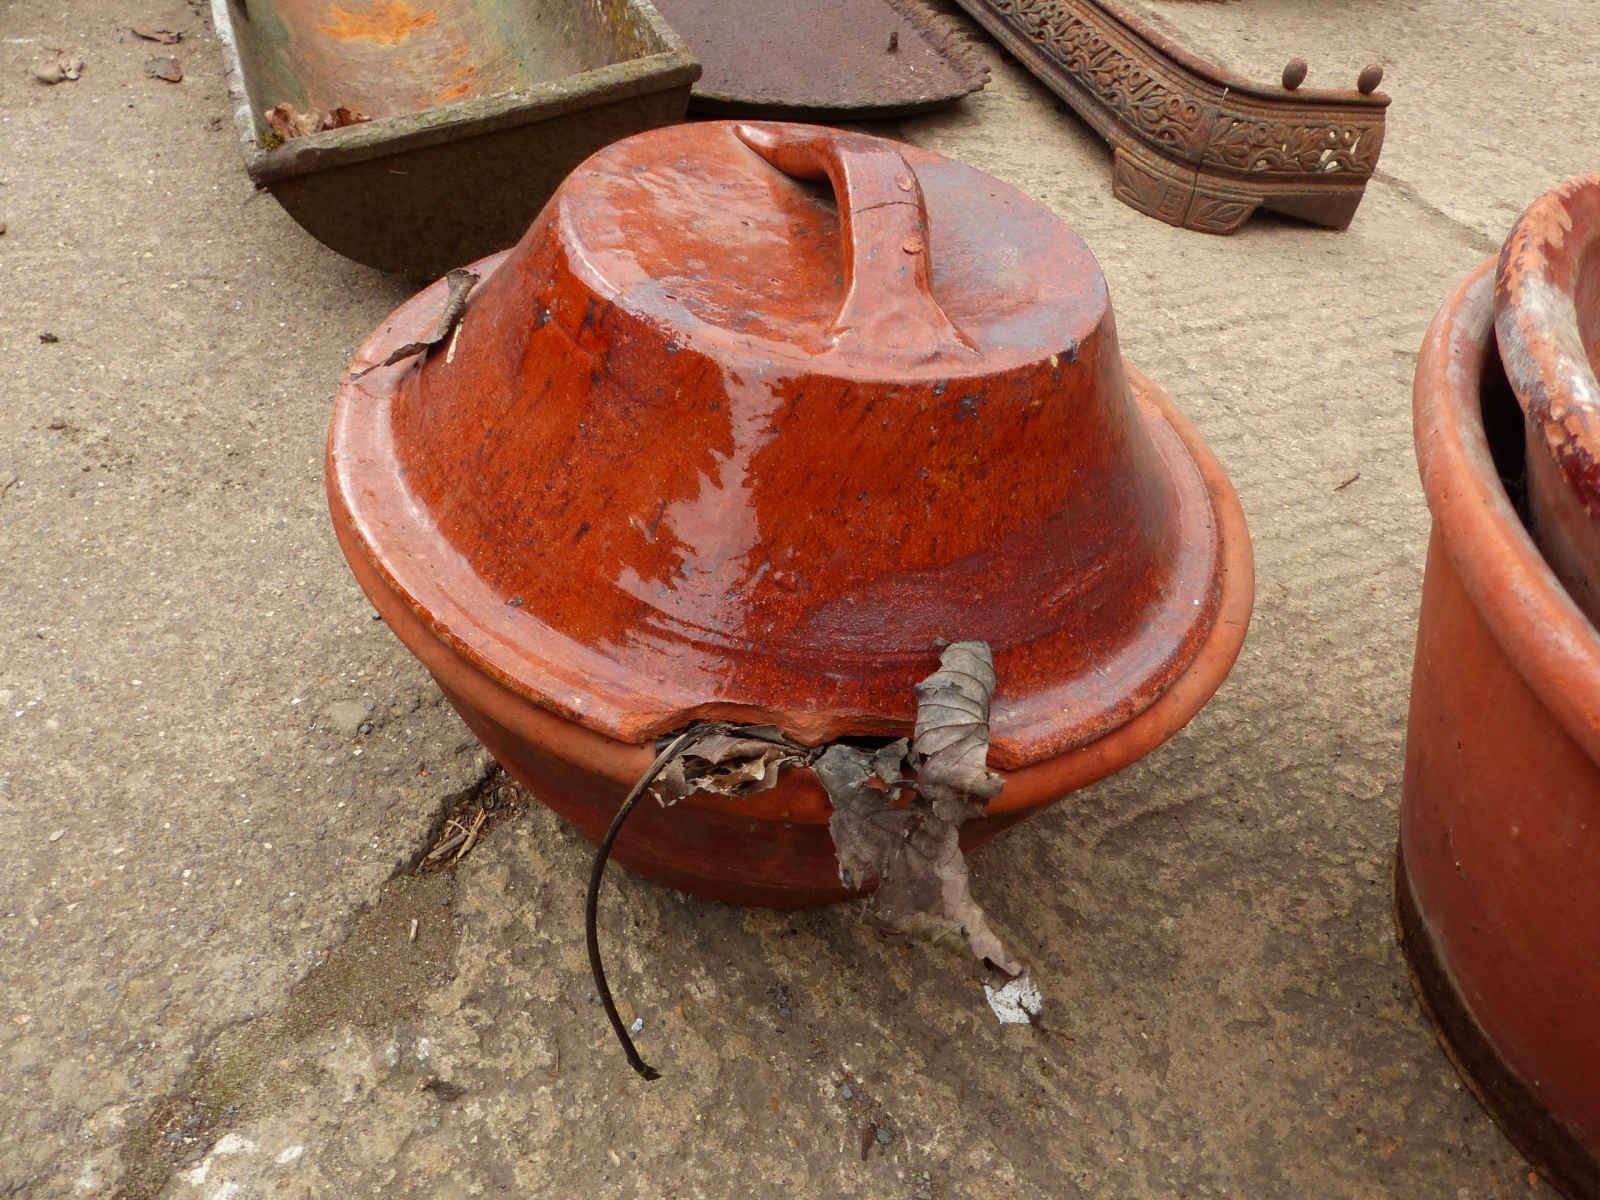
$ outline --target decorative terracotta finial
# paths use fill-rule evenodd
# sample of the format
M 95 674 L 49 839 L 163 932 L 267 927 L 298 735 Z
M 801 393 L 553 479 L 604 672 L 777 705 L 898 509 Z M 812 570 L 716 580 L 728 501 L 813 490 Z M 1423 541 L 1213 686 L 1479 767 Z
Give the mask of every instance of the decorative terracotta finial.
M 1282 76 L 1282 84 L 1284 88 L 1292 91 L 1298 89 L 1304 81 L 1308 72 L 1308 65 L 1305 60 L 1297 58 L 1292 60 L 1285 66 Z
M 1381 65 L 1374 63 L 1366 66 L 1361 72 L 1357 81 L 1357 89 L 1361 94 L 1366 95 L 1370 94 L 1376 90 L 1383 80 L 1384 70 Z

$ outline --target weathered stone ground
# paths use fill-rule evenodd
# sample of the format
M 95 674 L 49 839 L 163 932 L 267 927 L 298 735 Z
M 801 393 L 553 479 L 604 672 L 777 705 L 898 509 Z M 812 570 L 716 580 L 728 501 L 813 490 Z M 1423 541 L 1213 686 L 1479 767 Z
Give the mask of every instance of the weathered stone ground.
M 452 871 L 405 875 L 451 805 L 489 778 L 490 763 L 350 582 L 324 515 L 319 458 L 331 394 L 355 345 L 411 288 L 326 252 L 245 181 L 208 16 L 170 0 L 11 0 L 0 18 L 0 758 L 0 1195 L 27 1197 L 657 1196 L 1479 1198 L 1550 1194 L 1461 1089 L 1418 1014 L 1390 933 L 1389 880 L 1411 646 L 1427 521 L 1409 443 L 1409 383 L 1422 330 L 1442 297 L 1539 191 L 1600 164 L 1600 8 L 1551 0 L 1272 0 L 1144 6 L 1193 48 L 1262 79 L 1307 56 L 1313 85 L 1349 82 L 1374 58 L 1394 99 L 1380 177 L 1344 234 L 1265 216 L 1228 240 L 1167 228 L 1113 201 L 1106 148 L 988 42 L 995 82 L 957 111 L 904 122 L 897 134 L 1002 176 L 1060 212 L 1102 257 L 1126 352 L 1190 413 L 1230 470 L 1251 521 L 1260 576 L 1255 623 L 1238 667 L 1211 707 L 1162 751 L 1005 838 L 974 860 L 977 896 L 1030 959 L 1047 999 L 1043 1030 L 996 1025 L 973 972 L 928 949 L 878 939 L 848 907 L 776 913 L 709 904 L 614 871 L 603 918 L 615 985 L 663 1079 L 647 1086 L 628 1074 L 590 997 L 579 924 L 588 849 L 536 804 L 521 805 Z M 183 28 L 181 85 L 147 78 L 134 22 Z M 46 89 L 30 74 L 58 46 L 87 58 L 82 80 Z

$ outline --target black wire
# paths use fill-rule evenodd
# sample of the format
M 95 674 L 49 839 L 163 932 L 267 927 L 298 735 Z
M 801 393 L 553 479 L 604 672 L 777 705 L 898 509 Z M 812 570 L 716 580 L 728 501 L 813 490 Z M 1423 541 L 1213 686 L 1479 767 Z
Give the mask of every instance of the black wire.
M 599 847 L 593 864 L 587 896 L 586 913 L 586 941 L 593 978 L 605 1012 L 632 1068 L 648 1082 L 660 1078 L 660 1073 L 642 1060 L 616 1008 L 606 978 L 600 954 L 597 930 L 597 915 L 600 886 L 612 846 L 624 822 L 640 798 L 662 770 L 701 730 L 693 728 L 679 735 L 660 753 L 629 794 L 614 817 Z

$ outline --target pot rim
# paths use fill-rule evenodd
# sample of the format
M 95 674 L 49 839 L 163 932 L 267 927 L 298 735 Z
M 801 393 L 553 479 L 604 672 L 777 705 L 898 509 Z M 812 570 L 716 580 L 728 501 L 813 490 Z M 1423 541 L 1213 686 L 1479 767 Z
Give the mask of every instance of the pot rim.
M 1123 364 L 1130 389 L 1147 422 L 1164 426 L 1207 501 L 1201 523 L 1214 543 L 1214 572 L 1204 600 L 1210 621 L 1176 676 L 1154 698 L 1093 739 L 999 773 L 1015 782 L 987 811 L 990 815 L 1041 804 L 1115 772 L 1167 740 L 1199 711 L 1226 678 L 1246 636 L 1254 598 L 1253 554 L 1243 511 L 1227 475 L 1198 432 L 1157 386 L 1124 359 Z M 327 445 L 327 489 L 342 544 L 368 594 L 379 581 L 401 601 L 411 621 L 398 612 L 384 616 L 415 654 L 428 661 L 412 639 L 422 634 L 487 678 L 497 690 L 517 698 L 533 711 L 596 740 L 592 753 L 581 754 L 591 768 L 631 785 L 653 758 L 647 747 L 607 730 L 570 683 L 531 663 L 542 687 L 536 688 L 494 660 L 495 636 L 465 620 L 456 625 L 425 610 L 398 577 L 373 534 L 410 541 L 432 521 L 412 504 L 398 522 L 410 530 L 368 528 L 395 525 L 395 521 L 363 519 L 363 495 L 373 496 L 368 448 L 352 427 L 370 423 L 373 406 L 381 407 L 411 366 L 411 360 L 345 381 L 337 397 Z M 445 291 L 441 280 L 395 311 L 358 351 L 352 368 L 383 361 L 392 345 L 409 339 L 413 326 L 431 329 Z M 411 564 L 406 573 L 440 574 L 437 564 Z M 487 276 L 510 251 L 476 264 Z M 991 745 L 991 761 L 1005 762 L 1005 746 Z M 621 748 L 637 751 L 606 767 Z M 418 627 L 410 638 L 400 624 Z M 452 617 L 472 616 L 463 609 Z
M 1600 441 L 1600 383 L 1586 352 L 1576 296 L 1585 262 L 1600 241 L 1600 173 L 1573 179 L 1539 197 L 1517 220 L 1500 253 L 1495 286 L 1495 331 L 1504 368 L 1533 435 L 1543 442 L 1564 483 L 1593 520 L 1600 515 L 1600 485 L 1595 473 L 1595 450 Z
M 1450 558 L 1472 602 L 1510 661 L 1567 733 L 1593 759 L 1600 763 L 1600 636 L 1553 573 L 1511 503 L 1493 462 L 1480 414 L 1481 383 L 1490 352 L 1498 354 L 1494 339 L 1494 273 L 1498 255 L 1475 268 L 1442 305 L 1425 335 L 1414 378 L 1413 415 L 1416 452 L 1428 505 Z

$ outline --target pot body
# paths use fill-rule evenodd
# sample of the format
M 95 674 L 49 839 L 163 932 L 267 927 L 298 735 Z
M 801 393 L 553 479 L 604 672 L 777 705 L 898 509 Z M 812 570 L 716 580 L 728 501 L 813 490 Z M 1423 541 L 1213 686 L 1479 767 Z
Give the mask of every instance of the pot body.
M 1541 557 L 1502 487 L 1501 473 L 1516 477 L 1522 425 L 1494 349 L 1492 277 L 1486 263 L 1452 296 L 1430 330 L 1418 366 L 1415 394 L 1418 455 L 1435 523 L 1427 561 L 1410 707 L 1396 887 L 1397 917 L 1417 988 L 1450 1056 L 1488 1109 L 1526 1156 L 1571 1196 L 1600 1197 L 1600 639 Z
M 656 131 L 610 146 L 572 174 L 513 252 L 478 265 L 482 277 L 445 352 L 379 369 L 342 390 L 339 404 L 361 414 L 339 464 L 362 529 L 402 592 L 481 663 L 562 715 L 624 741 L 644 743 L 700 718 L 777 725 L 801 744 L 912 732 L 915 684 L 936 668 L 942 641 L 986 640 L 1002 683 L 990 712 L 992 765 L 1014 769 L 1096 740 L 1151 704 L 1186 668 L 1217 616 L 1218 532 L 1206 483 L 1173 424 L 1124 370 L 1105 281 L 1087 246 L 1049 211 L 980 171 L 913 147 L 805 126 L 711 122 Z M 390 317 L 386 332 L 433 312 L 427 292 Z
M 330 437 L 327 480 L 335 531 L 356 579 L 388 625 L 428 669 L 463 720 L 504 768 L 591 842 L 597 844 L 624 798 L 655 757 L 653 746 L 623 742 L 566 719 L 513 690 L 456 650 L 446 630 L 422 618 L 385 575 L 358 535 L 334 468 L 337 426 Z M 697 794 L 666 810 L 649 800 L 637 806 L 614 846 L 612 860 L 640 875 L 682 891 L 730 903 L 786 907 L 835 902 L 868 893 L 843 887 L 828 825 L 832 809 L 819 783 L 808 769 L 791 769 L 773 789 L 742 799 Z M 1135 382 L 1156 396 L 1196 461 L 1214 504 L 1220 534 L 1219 615 L 1189 666 L 1154 704 L 1106 736 L 1044 761 L 1000 774 L 1006 785 L 982 816 L 967 821 L 960 832 L 963 850 L 973 850 L 1080 788 L 1112 774 L 1165 742 L 1194 716 L 1225 679 L 1245 638 L 1254 596 L 1253 556 L 1242 511 L 1221 467 L 1179 412 L 1134 371 Z
M 801 125 L 707 123 L 638 135 L 597 154 L 569 177 L 516 249 L 475 263 L 476 282 L 447 340 L 430 354 L 393 356 L 439 327 L 449 285 L 442 280 L 399 308 L 362 347 L 335 402 L 326 458 L 330 511 L 347 560 L 370 599 L 506 769 L 591 840 L 598 840 L 666 733 L 707 718 L 776 725 L 801 745 L 913 732 L 916 685 L 955 638 L 989 641 L 1000 682 L 990 712 L 989 762 L 1004 789 L 961 833 L 968 849 L 1156 747 L 1194 715 L 1226 676 L 1245 636 L 1254 591 L 1247 529 L 1228 478 L 1182 413 L 1119 354 L 1106 282 L 1086 245 L 1051 212 L 983 173 L 912 146 Z M 774 789 L 741 798 L 694 794 L 669 810 L 642 804 L 613 847 L 620 864 L 671 887 L 720 900 L 779 906 L 843 900 L 826 796 L 808 769 L 790 769 Z
M 372 434 L 387 428 L 392 391 L 350 383 L 336 406 L 328 443 L 326 478 L 333 525 L 356 580 L 393 631 L 429 670 L 464 720 L 506 770 L 592 842 L 598 842 L 624 797 L 655 757 L 653 743 L 623 740 L 564 716 L 517 680 L 485 665 L 481 638 L 453 622 L 455 613 L 420 605 L 395 578 L 396 563 L 383 550 L 428 519 L 416 505 L 375 506 L 372 494 L 389 475 L 361 473 L 383 455 Z M 1166 429 L 1194 472 L 1205 523 L 1216 531 L 1215 612 L 1187 665 L 1147 707 L 1105 734 L 1053 756 L 999 773 L 1006 784 L 982 815 L 963 824 L 962 846 L 972 850 L 1081 787 L 1114 773 L 1172 737 L 1207 703 L 1232 667 L 1247 632 L 1254 594 L 1253 557 L 1242 509 L 1222 467 L 1180 411 L 1131 364 L 1122 364 L 1142 411 Z M 809 769 L 792 769 L 770 790 L 742 799 L 697 794 L 666 810 L 649 801 L 638 806 L 615 844 L 612 858 L 624 867 L 678 890 L 726 902 L 782 907 L 834 902 L 859 894 L 842 886 L 828 825 L 832 808 Z M 433 326 L 444 295 L 442 282 L 403 307 L 357 355 L 357 367 L 381 360 L 397 345 L 420 336 Z M 490 259 L 477 266 L 488 274 L 498 264 Z M 443 570 L 428 561 L 421 570 Z

